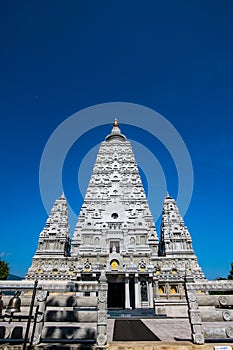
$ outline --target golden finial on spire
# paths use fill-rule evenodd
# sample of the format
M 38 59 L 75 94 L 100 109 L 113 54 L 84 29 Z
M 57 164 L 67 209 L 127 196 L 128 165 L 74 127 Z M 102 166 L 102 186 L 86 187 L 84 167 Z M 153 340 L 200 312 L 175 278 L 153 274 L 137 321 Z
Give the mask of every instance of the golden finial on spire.
M 114 126 L 119 126 L 117 118 L 115 118 L 114 121 Z

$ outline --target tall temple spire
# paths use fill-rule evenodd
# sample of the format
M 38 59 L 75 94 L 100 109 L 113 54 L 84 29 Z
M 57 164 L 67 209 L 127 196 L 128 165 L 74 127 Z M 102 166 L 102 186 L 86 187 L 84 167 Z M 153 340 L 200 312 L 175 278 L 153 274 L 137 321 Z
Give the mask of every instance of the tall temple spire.
M 89 254 L 100 254 L 106 257 L 105 265 L 111 270 L 111 261 L 117 258 L 119 270 L 124 270 L 124 256 L 131 254 L 142 255 L 151 253 L 156 254 L 158 249 L 158 240 L 154 222 L 150 211 L 143 187 L 130 142 L 126 138 L 121 132 L 117 119 L 115 119 L 111 132 L 102 143 L 100 147 L 77 224 L 72 241 L 72 247 L 71 256 L 79 255 L 87 259 Z

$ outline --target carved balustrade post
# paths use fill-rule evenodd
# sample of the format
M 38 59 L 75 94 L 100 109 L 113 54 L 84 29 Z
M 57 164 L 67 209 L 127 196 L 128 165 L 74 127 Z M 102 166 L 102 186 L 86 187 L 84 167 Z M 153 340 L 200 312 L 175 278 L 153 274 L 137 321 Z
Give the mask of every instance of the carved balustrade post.
M 99 281 L 98 301 L 97 308 L 97 341 L 96 339 L 97 344 L 97 348 L 101 348 L 106 347 L 107 343 L 107 293 L 108 287 L 105 272 L 102 271 Z
M 205 342 L 200 312 L 198 305 L 197 297 L 195 288 L 191 289 L 193 280 L 191 277 L 186 277 L 185 288 L 188 307 L 188 311 L 189 319 L 191 327 L 192 337 L 193 343 L 198 344 L 204 344 Z
M 48 291 L 42 291 L 44 290 L 40 291 L 37 297 L 38 304 L 37 309 L 35 322 L 33 335 L 32 344 L 32 345 L 36 345 L 40 343 L 42 332 L 44 324 L 44 320 L 46 305 L 47 298 L 49 293 Z

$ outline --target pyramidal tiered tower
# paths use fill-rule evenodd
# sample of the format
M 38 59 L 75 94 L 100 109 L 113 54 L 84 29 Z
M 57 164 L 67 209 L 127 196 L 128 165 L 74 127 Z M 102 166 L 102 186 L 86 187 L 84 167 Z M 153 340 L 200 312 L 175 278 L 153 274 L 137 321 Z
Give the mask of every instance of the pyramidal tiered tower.
M 179 256 L 190 260 L 193 259 L 197 262 L 192 246 L 192 240 L 189 232 L 187 228 L 184 224 L 184 221 L 179 212 L 176 204 L 174 199 L 172 199 L 167 193 L 164 203 L 162 215 L 161 233 L 160 248 L 160 254 L 166 256 L 174 257 L 175 256 Z
M 152 254 L 156 255 L 158 251 L 158 240 L 154 223 L 148 204 L 130 143 L 121 132 L 117 122 L 115 121 L 111 134 L 106 137 L 99 150 L 91 178 L 73 237 L 71 255 L 89 259 L 93 255 L 99 255 L 100 262 L 108 268 L 116 267 L 121 270 L 124 266 L 130 267 L 133 262 L 131 258 L 132 255 L 139 258 Z
M 46 226 L 44 228 L 41 232 L 39 238 L 38 247 L 35 255 L 33 259 L 33 263 L 31 269 L 29 267 L 28 276 L 36 274 L 41 277 L 42 276 L 48 279 L 53 279 L 54 275 L 58 274 L 58 266 L 61 267 L 59 263 L 64 257 L 68 257 L 70 252 L 70 233 L 68 219 L 68 205 L 63 193 L 60 198 L 56 200 L 53 206 L 49 217 L 46 222 Z
M 167 195 L 164 202 L 162 218 L 160 242 L 159 243 L 154 222 L 149 207 L 130 142 L 126 138 L 121 132 L 117 120 L 115 120 L 112 130 L 100 147 L 75 230 L 73 237 L 70 252 L 70 238 L 68 220 L 68 212 L 66 200 L 64 195 L 56 201 L 44 229 L 41 233 L 37 250 L 26 278 L 30 279 L 34 278 L 56 280 L 60 279 L 85 280 L 94 280 L 99 278 L 101 271 L 105 270 L 108 282 L 108 306 L 124 308 L 153 308 L 155 298 L 175 299 L 179 300 L 184 297 L 184 290 L 183 286 L 184 278 L 187 273 L 191 274 L 196 280 L 204 277 L 193 250 L 191 237 L 178 210 L 174 199 Z

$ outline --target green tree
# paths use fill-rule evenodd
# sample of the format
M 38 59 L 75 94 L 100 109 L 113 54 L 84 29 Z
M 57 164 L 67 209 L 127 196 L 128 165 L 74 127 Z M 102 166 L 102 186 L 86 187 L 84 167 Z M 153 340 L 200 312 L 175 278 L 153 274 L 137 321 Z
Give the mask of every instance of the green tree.
M 228 280 L 233 280 L 233 262 L 231 263 L 231 267 L 230 274 L 228 276 Z
M 0 280 L 3 280 L 7 279 L 7 278 L 9 274 L 9 267 L 8 263 L 4 262 L 6 261 L 0 260 Z

